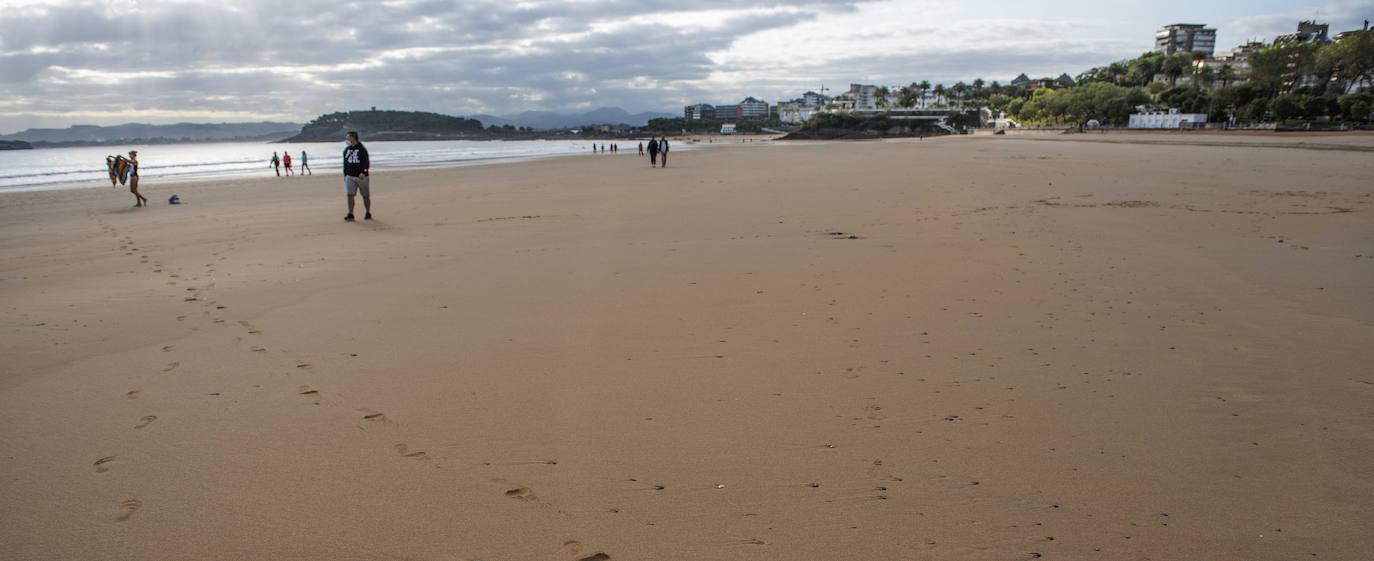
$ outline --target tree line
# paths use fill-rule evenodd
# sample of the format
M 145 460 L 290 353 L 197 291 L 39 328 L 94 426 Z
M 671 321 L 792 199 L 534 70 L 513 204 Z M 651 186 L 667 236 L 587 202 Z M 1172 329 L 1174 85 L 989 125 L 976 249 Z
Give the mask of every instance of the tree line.
M 1248 55 L 1248 75 L 1230 65 L 1197 64 L 1206 57 L 1201 53 L 1144 53 L 1138 57 L 1091 69 L 1073 78 L 1065 74 L 1044 84 L 1021 75 L 1009 85 L 977 79 L 948 86 L 923 80 L 901 88 L 897 93 L 899 107 L 917 107 L 928 92 L 944 98 L 944 107 L 986 107 L 995 113 L 1003 112 L 1025 125 L 1075 125 L 1094 119 L 1105 125 L 1125 126 L 1138 105 L 1177 108 L 1186 113 L 1207 113 L 1210 121 L 1252 122 L 1305 119 L 1311 121 L 1326 119 L 1367 123 L 1374 108 L 1374 95 L 1365 92 L 1346 94 L 1353 89 L 1374 87 L 1374 31 L 1357 31 L 1332 44 L 1284 42 L 1259 48 Z M 880 99 L 892 92 L 889 88 L 879 88 Z

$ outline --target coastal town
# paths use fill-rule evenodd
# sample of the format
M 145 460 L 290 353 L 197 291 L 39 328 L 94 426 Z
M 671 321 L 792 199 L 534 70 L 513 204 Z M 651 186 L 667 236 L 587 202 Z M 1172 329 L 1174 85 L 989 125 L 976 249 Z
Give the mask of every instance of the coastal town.
M 1295 33 L 1279 35 L 1270 42 L 1252 41 L 1217 52 L 1216 30 L 1203 24 L 1177 23 L 1164 26 L 1155 33 L 1152 50 L 1138 58 L 1088 70 L 1074 78 L 1067 74 L 1033 79 L 1023 73 L 1005 84 L 980 78 L 947 86 L 923 80 L 905 86 L 852 83 L 844 92 L 829 96 L 827 87 L 771 104 L 752 96 L 731 104 L 697 103 L 683 107 L 683 119 L 688 122 L 719 121 L 725 134 L 738 129 L 735 121 L 762 120 L 798 126 L 823 113 L 887 114 L 896 119 L 928 119 L 943 123 L 951 111 L 975 114 L 978 126 L 1004 130 L 1028 124 L 1043 125 L 1125 126 L 1129 128 L 1170 129 L 1245 125 L 1274 128 L 1288 119 L 1369 121 L 1374 107 L 1374 63 L 1374 42 L 1367 20 L 1362 29 L 1330 33 L 1329 25 L 1311 20 L 1298 22 Z M 1121 102 L 1111 107 L 1087 107 L 1057 112 L 1046 109 L 1053 97 L 1069 97 L 1062 93 L 1093 83 L 1128 88 Z

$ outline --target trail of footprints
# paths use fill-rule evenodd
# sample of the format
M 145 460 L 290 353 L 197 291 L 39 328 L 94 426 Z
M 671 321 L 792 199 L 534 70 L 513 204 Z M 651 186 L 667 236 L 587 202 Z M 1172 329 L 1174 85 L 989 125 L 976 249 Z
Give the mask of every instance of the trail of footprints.
M 179 270 L 168 271 L 164 264 L 150 256 L 131 236 L 123 235 L 106 221 L 93 216 L 105 234 L 112 238 L 125 255 L 137 258 L 140 265 L 148 265 L 151 273 L 166 275 L 168 287 L 186 283 L 198 283 L 178 292 L 182 302 L 200 307 L 200 316 L 207 318 L 214 324 L 225 324 L 227 320 L 222 315 L 228 307 L 220 304 L 210 297 L 215 286 L 214 277 L 216 270 L 214 262 L 204 264 L 203 274 L 186 278 Z M 427 461 L 432 458 L 426 451 L 412 450 L 407 443 L 398 443 L 392 447 L 398 457 L 416 461 Z M 118 522 L 128 521 L 142 508 L 143 503 L 137 498 L 122 502 L 114 519 Z M 360 421 L 367 423 L 393 424 L 384 413 L 363 408 L 358 410 L 361 414 Z M 95 473 L 102 474 L 112 471 L 117 455 L 108 455 L 95 460 L 92 465 Z M 247 320 L 237 320 L 236 324 L 243 330 L 243 335 L 235 337 L 235 342 L 242 342 L 244 337 L 259 337 L 263 332 Z M 296 391 L 298 395 L 312 400 L 313 405 L 320 405 L 321 391 L 306 385 L 299 385 Z M 132 429 L 145 431 L 158 420 L 158 415 L 143 415 Z M 162 373 L 171 375 L 183 367 L 182 360 L 172 360 L 161 369 Z M 288 359 L 293 371 L 309 371 L 313 364 L 304 361 Z M 130 389 L 125 394 L 126 401 L 138 400 L 142 391 L 138 389 Z M 267 353 L 268 349 L 261 345 L 249 344 L 248 352 Z M 163 353 L 172 353 L 177 345 L 169 344 L 161 347 Z M 183 314 L 176 316 L 175 321 L 184 321 L 195 314 Z M 215 251 L 211 255 L 221 261 L 228 259 Z M 602 557 L 587 557 L 595 561 L 609 559 L 599 553 Z M 236 247 L 231 241 L 226 250 L 232 250 Z M 208 395 L 219 396 L 220 391 Z M 199 331 L 196 326 L 190 331 Z

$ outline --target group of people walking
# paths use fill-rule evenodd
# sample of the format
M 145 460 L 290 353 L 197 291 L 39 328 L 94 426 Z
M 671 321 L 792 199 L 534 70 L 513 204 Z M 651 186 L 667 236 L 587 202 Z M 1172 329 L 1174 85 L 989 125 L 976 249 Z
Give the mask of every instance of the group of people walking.
M 283 152 L 281 158 L 278 157 L 278 153 L 274 152 L 270 164 L 278 176 L 282 175 L 282 167 L 285 168 L 286 175 L 293 175 L 292 159 L 289 152 Z M 300 174 L 304 175 L 308 174 L 313 175 L 308 165 L 307 153 L 303 150 L 301 154 L 301 167 Z
M 660 139 L 651 139 L 648 144 L 648 152 L 651 163 L 651 167 L 657 167 L 660 159 L 662 167 L 666 168 L 668 152 L 669 152 L 669 144 L 665 136 Z M 644 146 L 641 142 L 640 149 L 640 154 L 643 155 L 644 151 Z

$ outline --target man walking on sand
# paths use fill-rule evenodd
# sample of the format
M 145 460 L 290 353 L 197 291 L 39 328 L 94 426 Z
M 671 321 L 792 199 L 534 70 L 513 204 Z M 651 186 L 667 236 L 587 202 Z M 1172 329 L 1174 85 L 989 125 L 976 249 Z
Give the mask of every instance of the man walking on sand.
M 270 161 L 270 165 L 275 169 L 277 177 L 281 175 L 280 168 L 280 160 L 278 155 L 275 151 Z
M 657 140 L 652 137 L 648 144 L 647 149 L 650 157 L 651 167 L 657 167 L 658 144 Z
M 370 212 L 370 176 L 369 171 L 370 163 L 367 150 L 360 140 L 356 131 L 349 131 L 346 136 L 347 145 L 343 152 L 343 170 L 347 194 L 348 213 L 345 217 L 346 221 L 354 221 L 355 196 L 361 192 L 365 209 L 364 220 L 371 220 L 372 216 Z
M 283 152 L 283 166 L 288 176 L 293 175 L 292 160 L 289 152 Z
M 669 149 L 669 144 L 665 136 L 660 140 L 658 148 L 660 153 L 661 167 L 666 168 Z
M 305 174 L 313 175 L 313 173 L 310 169 L 308 165 L 307 153 L 303 150 L 301 156 L 301 168 L 300 173 Z

